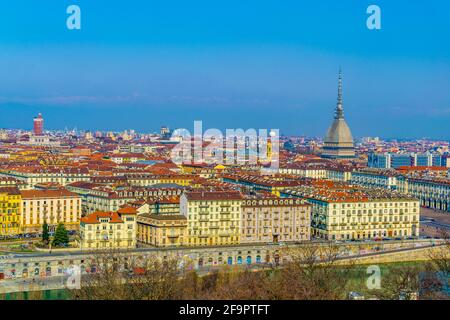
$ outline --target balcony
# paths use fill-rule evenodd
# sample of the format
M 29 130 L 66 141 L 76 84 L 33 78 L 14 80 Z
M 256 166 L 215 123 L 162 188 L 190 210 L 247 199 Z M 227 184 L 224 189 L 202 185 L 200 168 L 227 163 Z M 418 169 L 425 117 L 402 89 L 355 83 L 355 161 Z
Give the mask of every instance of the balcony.
M 222 237 L 228 237 L 232 235 L 232 234 L 231 232 L 221 231 L 223 232 L 219 232 L 219 236 Z

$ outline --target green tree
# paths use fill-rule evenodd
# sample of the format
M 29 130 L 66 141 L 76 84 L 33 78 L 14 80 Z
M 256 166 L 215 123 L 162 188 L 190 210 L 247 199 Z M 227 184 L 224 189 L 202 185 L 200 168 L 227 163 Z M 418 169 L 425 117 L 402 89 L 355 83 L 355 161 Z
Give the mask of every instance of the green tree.
M 55 246 L 59 246 L 66 245 L 69 243 L 69 238 L 68 233 L 63 223 L 59 223 L 56 229 L 55 234 L 53 241 L 53 245 Z
M 49 235 L 49 231 L 47 222 L 44 222 L 42 232 L 42 240 L 44 243 L 48 243 L 50 238 Z

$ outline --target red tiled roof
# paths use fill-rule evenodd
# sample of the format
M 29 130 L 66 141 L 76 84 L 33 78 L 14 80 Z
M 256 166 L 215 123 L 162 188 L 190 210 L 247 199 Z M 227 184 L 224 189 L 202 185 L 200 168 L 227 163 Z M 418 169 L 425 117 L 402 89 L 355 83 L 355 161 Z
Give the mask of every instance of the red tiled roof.
M 23 199 L 44 198 L 51 198 L 72 197 L 78 197 L 78 195 L 65 189 L 61 189 L 59 190 L 24 190 L 20 191 L 22 198 Z
M 137 210 L 134 207 L 130 206 L 126 206 L 119 208 L 119 210 L 117 212 L 122 215 L 125 214 L 137 214 Z
M 191 191 L 193 192 L 188 192 L 186 193 L 186 197 L 190 200 L 198 201 L 199 200 L 241 200 L 242 196 L 240 192 L 236 191 L 200 191 L 202 192 L 195 191 Z
M 117 212 L 106 212 L 98 211 L 80 219 L 80 222 L 87 224 L 95 224 L 99 223 L 99 219 L 102 218 L 110 218 L 110 223 L 123 223 L 123 221 L 120 216 Z

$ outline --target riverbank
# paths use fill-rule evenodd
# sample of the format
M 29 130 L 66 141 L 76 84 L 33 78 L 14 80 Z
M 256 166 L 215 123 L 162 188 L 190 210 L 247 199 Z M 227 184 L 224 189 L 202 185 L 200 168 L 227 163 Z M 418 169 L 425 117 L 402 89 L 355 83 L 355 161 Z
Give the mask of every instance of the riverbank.
M 47 289 L 49 290 L 29 291 L 0 294 L 0 300 L 67 300 L 71 299 L 71 292 L 67 289 Z M 375 291 L 371 290 L 367 288 L 367 280 L 370 275 L 367 271 L 367 265 L 355 265 L 349 274 L 348 291 L 353 291 L 361 293 L 367 298 L 375 298 L 376 296 Z M 384 277 L 386 277 L 390 274 L 403 267 L 415 267 L 422 271 L 426 271 L 427 262 L 423 261 L 409 261 L 405 262 L 398 262 L 379 264 L 380 270 L 381 284 Z

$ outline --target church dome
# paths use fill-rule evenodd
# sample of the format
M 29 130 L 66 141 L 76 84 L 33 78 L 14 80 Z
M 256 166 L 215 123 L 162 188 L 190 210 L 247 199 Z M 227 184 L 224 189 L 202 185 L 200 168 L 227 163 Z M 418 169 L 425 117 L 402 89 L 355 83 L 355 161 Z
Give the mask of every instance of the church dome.
M 353 143 L 353 138 L 349 127 L 344 119 L 343 118 L 341 119 L 334 119 L 333 123 L 332 124 L 329 128 L 325 137 L 324 142 L 327 143 L 332 143 L 336 144 L 343 143 Z

